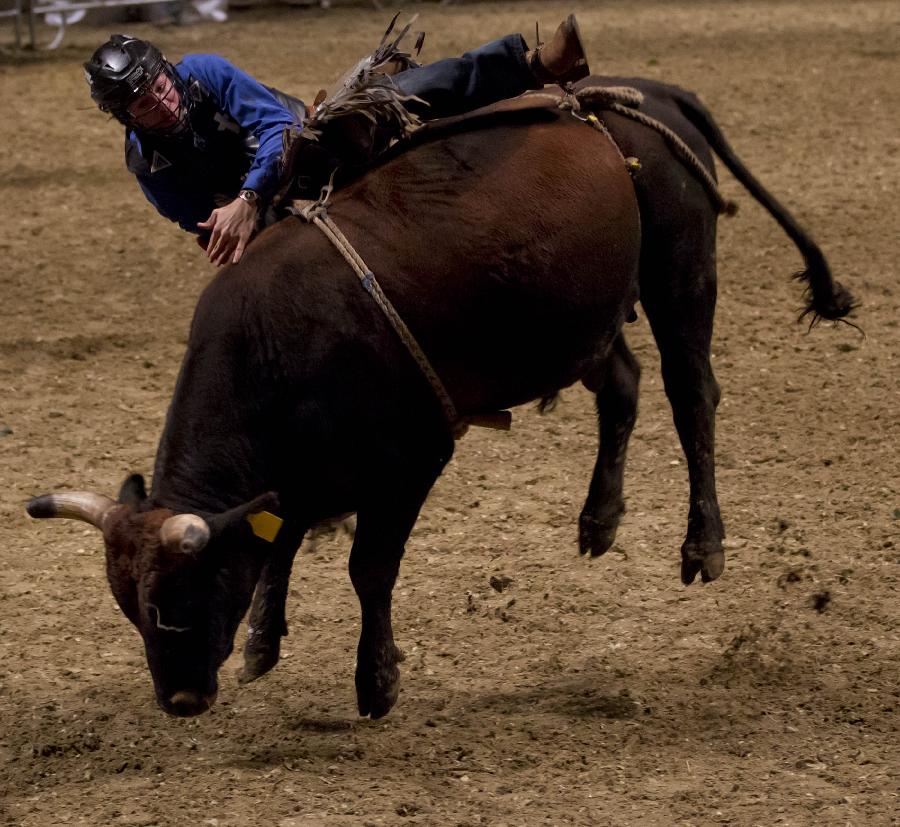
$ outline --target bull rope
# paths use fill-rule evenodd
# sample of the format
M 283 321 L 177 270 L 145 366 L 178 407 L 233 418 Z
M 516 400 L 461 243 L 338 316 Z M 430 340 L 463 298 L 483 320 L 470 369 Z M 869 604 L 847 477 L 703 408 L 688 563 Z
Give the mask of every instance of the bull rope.
M 328 184 L 317 201 L 293 200 L 290 211 L 307 222 L 317 226 L 354 271 L 365 290 L 373 297 L 431 385 L 440 402 L 454 439 L 460 439 L 467 431 L 470 424 L 486 424 L 490 427 L 504 428 L 503 424 L 491 425 L 477 417 L 461 418 L 446 388 L 411 332 L 381 288 L 371 270 L 327 213 L 326 204 L 332 192 L 332 183 Z
M 644 98 L 643 94 L 633 87 L 611 86 L 586 86 L 576 90 L 567 88 L 562 98 L 552 93 L 537 93 L 537 96 L 556 99 L 558 108 L 571 111 L 574 116 L 605 132 L 612 139 L 607 128 L 593 115 L 585 116 L 581 114 L 583 104 L 588 104 L 590 109 L 608 110 L 635 121 L 657 132 L 666 140 L 676 155 L 701 182 L 720 214 L 733 215 L 737 212 L 737 204 L 723 196 L 714 177 L 680 136 L 662 122 L 645 114 L 638 109 Z M 629 168 L 635 169 L 629 158 Z

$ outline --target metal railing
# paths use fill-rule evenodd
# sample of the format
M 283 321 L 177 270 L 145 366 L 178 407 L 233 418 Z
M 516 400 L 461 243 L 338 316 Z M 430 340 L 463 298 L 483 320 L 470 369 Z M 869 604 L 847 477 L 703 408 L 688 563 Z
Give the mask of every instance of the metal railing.
M 20 50 L 22 35 L 21 29 L 22 9 L 22 0 L 15 0 L 11 9 L 0 9 L 0 18 L 13 18 L 16 48 Z
M 102 8 L 128 7 L 159 4 L 182 5 L 175 0 L 53 0 L 43 3 L 38 0 L 14 0 L 13 8 L 6 10 L 0 10 L 0 18 L 14 17 L 15 43 L 17 49 L 22 49 L 22 22 L 24 18 L 27 23 L 28 35 L 28 48 L 37 48 L 36 19 L 38 15 L 56 14 L 58 19 L 57 30 L 49 44 L 43 48 L 56 49 L 62 41 L 67 25 L 67 14 L 78 11 Z
M 50 43 L 43 48 L 56 49 L 62 41 L 68 24 L 67 14 L 76 11 L 103 8 L 130 7 L 146 5 L 165 4 L 176 6 L 180 9 L 184 6 L 183 0 L 52 0 L 43 3 L 38 0 L 13 0 L 12 8 L 0 9 L 0 18 L 13 18 L 15 47 L 20 50 L 23 46 L 23 21 L 27 23 L 28 37 L 28 48 L 37 48 L 36 19 L 37 15 L 55 14 L 60 22 L 56 24 L 57 29 Z M 329 8 L 332 0 L 312 0 L 311 5 L 317 4 L 322 8 Z M 383 0 L 370 0 L 375 9 L 383 9 Z M 450 5 L 454 0 L 439 0 L 440 5 Z

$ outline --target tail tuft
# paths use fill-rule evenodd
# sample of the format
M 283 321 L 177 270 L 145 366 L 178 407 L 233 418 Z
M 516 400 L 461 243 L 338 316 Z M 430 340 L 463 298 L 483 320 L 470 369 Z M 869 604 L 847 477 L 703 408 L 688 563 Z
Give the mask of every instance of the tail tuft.
M 833 321 L 844 320 L 858 305 L 851 293 L 839 282 L 833 280 L 826 264 L 822 261 L 818 266 L 812 264 L 806 269 L 795 274 L 793 278 L 806 283 L 805 297 L 808 301 L 798 320 L 811 315 L 810 327 L 814 326 L 822 319 Z

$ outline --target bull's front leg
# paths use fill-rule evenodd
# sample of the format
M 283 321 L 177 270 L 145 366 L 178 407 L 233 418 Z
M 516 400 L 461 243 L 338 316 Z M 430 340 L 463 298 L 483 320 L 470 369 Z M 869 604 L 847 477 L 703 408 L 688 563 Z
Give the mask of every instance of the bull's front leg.
M 393 707 L 399 694 L 400 678 L 398 664 L 404 657 L 394 642 L 391 618 L 392 593 L 407 539 L 434 478 L 432 476 L 424 490 L 394 490 L 395 497 L 389 502 L 382 500 L 359 511 L 356 533 L 349 561 L 349 573 L 361 606 L 361 630 L 357 653 L 355 680 L 359 714 L 374 719 L 382 717 Z
M 399 569 L 400 554 L 385 554 L 380 560 L 363 558 L 363 554 L 357 554 L 355 545 L 350 562 L 351 579 L 360 601 L 362 626 L 358 645 L 355 678 L 359 714 L 376 719 L 382 717 L 393 707 L 399 694 L 400 676 L 397 664 L 402 660 L 402 654 L 394 642 L 391 619 L 391 603 L 392 589 Z
M 303 533 L 279 541 L 264 565 L 257 583 L 249 615 L 246 640 L 243 653 L 244 665 L 238 674 L 239 683 L 248 683 L 264 675 L 276 665 L 280 657 L 281 638 L 288 635 L 286 616 L 286 602 L 293 561 Z

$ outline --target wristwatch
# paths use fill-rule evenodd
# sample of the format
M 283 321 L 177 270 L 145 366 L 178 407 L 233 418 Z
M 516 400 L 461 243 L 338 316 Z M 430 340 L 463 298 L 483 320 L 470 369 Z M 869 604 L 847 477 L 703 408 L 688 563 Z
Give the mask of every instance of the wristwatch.
M 241 189 L 237 196 L 258 210 L 259 204 L 259 197 L 257 192 L 251 189 Z

